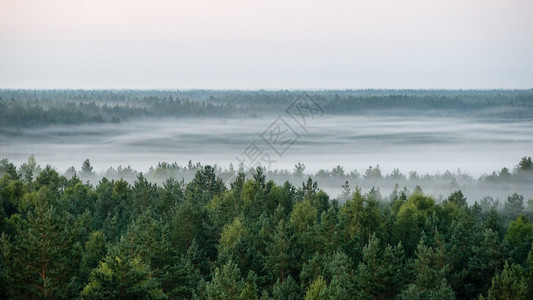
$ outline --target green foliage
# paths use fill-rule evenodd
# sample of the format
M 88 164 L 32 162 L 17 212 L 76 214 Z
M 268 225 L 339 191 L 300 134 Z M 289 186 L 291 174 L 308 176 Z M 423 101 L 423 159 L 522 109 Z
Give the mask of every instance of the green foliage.
M 289 183 L 279 185 L 267 179 L 262 169 L 256 169 L 251 180 L 240 172 L 228 190 L 215 173 L 215 168 L 192 164 L 186 169 L 197 173 L 189 184 L 171 179 L 158 186 L 140 173 L 131 186 L 127 181 L 102 179 L 96 186 L 82 182 L 75 174 L 68 180 L 49 165 L 41 171 L 31 157 L 15 177 L 8 162 L 3 163 L 7 171 L 0 179 L 0 298 L 21 299 L 123 298 L 220 299 L 450 299 L 470 299 L 485 296 L 494 299 L 526 297 L 533 294 L 533 228 L 528 215 L 519 214 L 520 196 L 515 194 L 508 199 L 506 209 L 498 211 L 494 201 L 485 198 L 485 203 L 468 206 L 460 190 L 438 203 L 418 187 L 413 193 L 395 188 L 388 203 L 375 188 L 364 194 L 358 187 L 344 204 L 339 204 L 318 188 L 318 183 L 309 178 L 297 189 Z M 345 171 L 336 167 L 335 177 Z
M 198 171 L 193 179 L 187 186 L 185 190 L 185 196 L 189 199 L 200 204 L 204 204 L 208 202 L 211 198 L 224 192 L 226 188 L 224 184 L 221 179 L 216 177 L 215 172 L 213 167 L 209 166 L 205 166 L 204 168 Z
M 533 296 L 533 243 L 531 246 L 531 249 L 528 255 L 527 263 L 528 267 L 528 271 L 527 284 L 528 288 L 527 293 L 531 297 L 532 294 Z
M 517 172 L 528 172 L 533 171 L 533 162 L 531 157 L 523 157 L 517 166 L 516 169 Z
M 80 243 L 82 239 L 82 224 L 74 220 L 71 215 L 58 213 L 55 209 L 44 202 L 39 202 L 33 210 L 28 212 L 26 219 L 16 223 L 16 237 L 10 239 L 4 234 L 1 239 L 2 265 L 5 271 L 5 287 L 9 298 L 16 299 L 41 298 L 71 298 L 77 296 L 81 288 L 79 276 L 83 250 Z
M 19 176 L 16 169 L 15 165 L 7 160 L 8 159 L 4 159 L 0 160 L 0 175 L 7 174 L 11 180 L 15 180 L 19 179 Z
M 430 216 L 434 209 L 435 205 L 434 199 L 428 196 L 423 195 L 422 192 L 415 191 L 399 209 L 396 217 L 396 221 L 394 225 L 393 232 L 394 242 L 397 243 L 401 242 L 405 249 L 407 254 L 410 255 L 414 253 L 421 236 L 422 230 L 426 221 L 426 218 Z
M 465 285 L 471 295 L 475 296 L 486 293 L 490 287 L 492 277 L 503 268 L 504 260 L 504 252 L 502 243 L 497 233 L 487 228 L 483 233 L 483 240 L 477 245 L 472 245 L 472 254 L 468 260 L 468 277 Z
M 506 212 L 510 217 L 514 218 L 516 217 L 523 212 L 524 208 L 524 197 L 515 193 L 513 195 L 509 196 L 507 200 L 504 205 L 504 208 Z
M 512 254 L 515 262 L 524 265 L 530 246 L 533 241 L 533 225 L 529 221 L 524 215 L 520 215 L 510 223 L 506 234 L 504 239 L 512 246 Z
M 317 209 L 311 204 L 310 200 L 306 199 L 301 202 L 295 204 L 292 212 L 290 216 L 290 222 L 297 232 L 302 232 L 306 230 L 308 226 L 312 226 L 316 223 L 317 219 Z
M 463 207 L 467 206 L 466 197 L 464 197 L 464 196 L 460 190 L 454 192 L 448 197 L 447 201 L 454 204 L 458 207 Z
M 326 298 L 327 292 L 327 286 L 326 282 L 322 276 L 319 277 L 313 281 L 307 290 L 304 299 L 307 300 L 318 300 Z
M 378 201 L 362 194 L 360 189 L 356 187 L 353 198 L 347 201 L 341 209 L 339 215 L 340 221 L 345 230 L 346 237 L 352 239 L 357 237 L 362 240 L 366 240 L 375 233 L 381 234 L 382 216 Z
M 522 268 L 518 265 L 514 264 L 510 265 L 506 261 L 503 271 L 498 275 L 493 278 L 491 288 L 489 289 L 487 299 L 527 299 L 527 292 L 528 288 L 526 279 L 524 276 Z
M 152 278 L 149 266 L 141 262 L 141 258 L 128 258 L 121 255 L 109 256 L 95 269 L 91 273 L 90 280 L 81 293 L 82 299 L 166 299 L 166 295 L 158 288 L 158 284 L 156 280 Z
M 388 299 L 392 298 L 400 292 L 404 287 L 409 274 L 408 270 L 408 266 L 401 243 L 393 247 L 389 245 L 383 250 L 380 248 L 379 241 L 374 235 L 369 239 L 368 243 L 363 249 L 363 260 L 359 264 L 356 271 L 357 285 L 357 294 L 360 299 Z
M 282 283 L 289 276 L 294 267 L 296 260 L 293 249 L 291 249 L 292 241 L 291 236 L 288 231 L 284 222 L 280 221 L 276 227 L 271 238 L 266 248 L 265 265 L 265 269 L 267 269 L 275 280 L 280 280 Z
M 355 293 L 355 289 L 353 269 L 353 264 L 350 258 L 346 254 L 341 251 L 337 251 L 331 259 L 332 260 L 326 262 L 324 272 L 329 280 L 329 284 L 325 292 L 328 298 L 333 299 L 351 299 Z
M 216 299 L 220 300 L 235 299 L 257 299 L 257 288 L 255 282 L 255 277 L 252 272 L 245 280 L 241 278 L 240 271 L 236 264 L 230 261 L 222 267 L 222 269 L 217 268 L 212 281 L 208 283 L 206 288 L 207 290 L 208 299 Z
M 239 237 L 243 236 L 247 234 L 247 230 L 240 218 L 235 218 L 231 224 L 228 224 L 223 228 L 219 242 L 219 251 L 224 251 L 232 247 L 235 242 L 239 239 Z
M 294 300 L 301 299 L 298 286 L 295 280 L 289 275 L 284 281 L 277 280 L 273 287 L 272 298 L 275 300 Z
M 82 268 L 84 268 L 84 273 L 89 274 L 91 269 L 98 267 L 99 263 L 104 259 L 107 253 L 107 249 L 106 244 L 105 237 L 102 231 L 95 231 L 90 234 L 89 239 L 85 244 L 84 254 L 82 258 Z M 84 278 L 84 282 L 85 280 L 88 278 Z
M 444 242 L 438 231 L 435 234 L 435 247 L 428 247 L 421 241 L 417 247 L 416 258 L 414 262 L 414 267 L 415 279 L 400 295 L 400 299 L 455 299 L 454 292 L 446 280 L 450 272 L 450 266 L 447 260 L 448 254 L 445 248 Z
M 170 225 L 170 240 L 178 253 L 185 253 L 194 239 L 202 239 L 204 236 L 204 225 L 202 221 L 203 214 L 201 206 L 192 202 L 191 200 L 186 200 L 177 210 L 171 220 Z

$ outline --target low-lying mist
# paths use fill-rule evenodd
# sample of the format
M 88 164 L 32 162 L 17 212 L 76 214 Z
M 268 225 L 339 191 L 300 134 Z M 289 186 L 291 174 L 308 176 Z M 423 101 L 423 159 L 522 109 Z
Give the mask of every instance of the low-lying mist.
M 261 136 L 276 118 L 274 117 L 225 119 L 221 118 L 145 119 L 115 124 L 90 124 L 74 126 L 51 126 L 35 129 L 4 130 L 0 144 L 0 155 L 20 166 L 32 154 L 42 166 L 50 164 L 61 173 L 70 169 L 67 175 L 79 170 L 83 160 L 89 159 L 97 175 L 90 180 L 96 183 L 103 176 L 114 179 L 123 177 L 133 183 L 139 172 L 143 172 L 151 181 L 160 182 L 169 177 L 188 181 L 194 176 L 195 168 L 186 168 L 190 160 L 205 165 L 216 165 L 219 173 L 227 181 L 231 168 L 236 172 L 240 165 L 239 160 L 250 155 L 248 146 L 253 143 L 265 153 L 270 153 L 270 159 L 261 163 L 269 178 L 281 184 L 287 180 L 298 186 L 311 175 L 330 196 L 337 197 L 342 191 L 341 187 L 347 180 L 351 188 L 358 186 L 367 191 L 374 187 L 379 189 L 384 198 L 396 187 L 413 190 L 418 184 L 430 195 L 445 197 L 460 188 L 472 203 L 488 195 L 501 200 L 516 192 L 533 199 L 531 180 L 515 179 L 503 181 L 489 181 L 487 176 L 506 167 L 512 171 L 516 164 L 533 149 L 533 123 L 526 121 L 490 121 L 415 116 L 408 118 L 392 116 L 324 116 L 309 123 L 307 130 L 301 132 L 298 139 L 279 156 Z M 379 170 L 380 176 L 368 176 L 369 166 Z M 298 162 L 306 166 L 295 177 L 294 168 Z M 158 164 L 161 162 L 174 162 L 175 164 Z
M 188 181 L 194 176 L 194 168 L 187 167 L 190 161 L 217 166 L 218 173 L 226 180 L 241 167 L 247 170 L 260 164 L 270 178 L 280 183 L 287 180 L 298 186 L 310 175 L 334 198 L 341 193 L 343 184 L 348 181 L 351 188 L 358 186 L 366 190 L 378 187 L 384 198 L 397 187 L 413 189 L 419 184 L 426 193 L 443 197 L 460 188 L 471 202 L 486 196 L 502 199 L 515 192 L 524 194 L 528 199 L 533 197 L 532 182 L 513 175 L 505 180 L 490 180 L 490 178 L 505 178 L 505 168 L 513 169 L 522 157 L 531 155 L 533 144 L 532 91 L 310 91 L 306 93 L 295 91 L 48 91 L 0 90 L 0 158 L 6 158 L 20 167 L 32 154 L 41 166 L 51 165 L 61 173 L 74 174 L 87 158 L 97 174 L 90 179 L 96 184 L 101 176 L 113 178 L 123 177 L 132 182 L 140 171 L 157 183 L 171 176 Z M 366 176 L 370 166 L 380 172 L 381 176 Z M 306 166 L 295 175 L 294 167 L 298 162 Z

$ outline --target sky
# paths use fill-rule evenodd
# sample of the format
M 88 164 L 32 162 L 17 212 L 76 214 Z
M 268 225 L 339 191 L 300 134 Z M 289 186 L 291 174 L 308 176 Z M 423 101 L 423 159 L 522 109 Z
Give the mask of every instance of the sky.
M 362 89 L 366 88 L 395 89 L 514 89 L 533 88 L 533 0 L 376 0 L 323 1 L 307 0 L 196 0 L 192 1 L 138 0 L 0 0 L 0 88 L 66 89 Z

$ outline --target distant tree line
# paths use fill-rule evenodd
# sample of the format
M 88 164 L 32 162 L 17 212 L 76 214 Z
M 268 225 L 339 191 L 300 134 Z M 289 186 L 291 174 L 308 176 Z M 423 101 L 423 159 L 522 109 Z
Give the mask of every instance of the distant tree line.
M 145 117 L 172 117 L 176 118 L 193 117 L 252 117 L 281 112 L 291 103 L 303 95 L 304 91 L 156 91 L 114 90 L 0 90 L 0 127 L 29 127 L 58 124 L 73 124 L 117 122 Z M 438 90 L 432 91 L 411 91 L 364 90 L 360 91 L 310 91 L 306 92 L 329 114 L 338 115 L 356 115 L 373 113 L 411 116 L 414 112 L 437 116 L 460 116 L 494 118 L 523 118 L 530 119 L 533 114 L 533 90 L 457 91 Z

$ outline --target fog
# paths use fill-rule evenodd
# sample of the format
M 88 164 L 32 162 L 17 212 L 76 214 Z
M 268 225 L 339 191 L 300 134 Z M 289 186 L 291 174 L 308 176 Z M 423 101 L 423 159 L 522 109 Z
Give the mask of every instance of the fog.
M 33 154 L 41 167 L 50 164 L 62 174 L 70 165 L 79 170 L 83 161 L 88 158 L 97 173 L 104 174 L 109 167 L 130 166 L 137 171 L 145 173 L 160 162 L 176 162 L 184 167 L 189 160 L 218 166 L 226 170 L 232 163 L 236 170 L 239 165 L 238 157 L 242 157 L 245 150 L 253 142 L 266 153 L 270 153 L 270 165 L 263 163 L 264 167 L 270 170 L 287 170 L 292 173 L 295 164 L 299 162 L 306 165 L 305 174 L 315 175 L 320 169 L 330 170 L 338 165 L 342 166 L 347 174 L 355 170 L 364 175 L 366 168 L 379 166 L 384 176 L 397 168 L 408 178 L 411 171 L 415 171 L 418 175 L 451 173 L 468 181 L 452 182 L 445 180 L 431 182 L 421 181 L 384 180 L 376 182 L 342 178 L 316 178 L 320 185 L 334 197 L 340 193 L 340 186 L 348 179 L 352 187 L 356 184 L 367 190 L 373 186 L 379 187 L 385 197 L 397 184 L 411 189 L 419 183 L 426 192 L 437 196 L 447 196 L 448 192 L 461 188 L 471 202 L 488 195 L 501 199 L 515 192 L 521 192 L 528 199 L 533 197 L 533 190 L 526 185 L 512 186 L 508 184 L 478 187 L 477 180 L 480 176 L 501 170 L 503 166 L 512 169 L 525 156 L 530 156 L 533 148 L 533 121 L 505 121 L 457 118 L 374 116 L 321 116 L 309 121 L 306 128 L 292 127 L 300 136 L 281 156 L 275 153 L 261 136 L 278 117 L 274 115 L 254 118 L 144 119 L 116 124 L 107 123 L 72 126 L 54 126 L 32 129 L 4 129 L 0 134 L 0 157 L 8 159 L 19 166 Z M 289 178 L 296 185 L 301 185 L 300 178 Z M 280 115 L 288 121 L 289 117 Z

